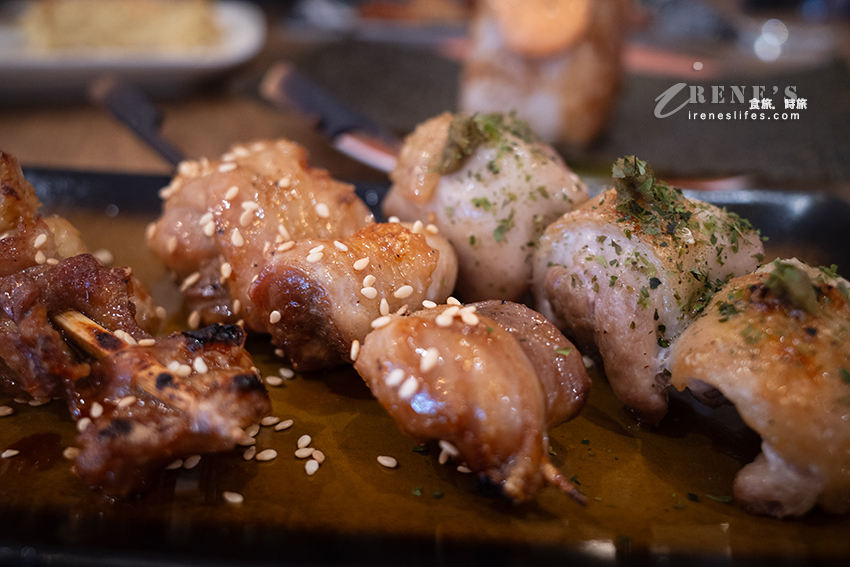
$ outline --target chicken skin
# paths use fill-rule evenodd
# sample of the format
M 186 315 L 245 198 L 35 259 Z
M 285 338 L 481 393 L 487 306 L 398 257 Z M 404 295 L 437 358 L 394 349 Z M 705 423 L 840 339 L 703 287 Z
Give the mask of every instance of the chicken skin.
M 264 317 L 258 312 L 249 296 L 249 287 L 265 266 L 272 248 L 287 241 L 305 239 L 331 239 L 352 234 L 372 220 L 367 206 L 355 194 L 352 186 L 333 180 L 326 171 L 310 167 L 306 150 L 291 141 L 257 141 L 249 146 L 236 145 L 219 160 L 185 161 L 170 185 L 162 191 L 164 211 L 159 220 L 150 226 L 147 235 L 148 245 L 180 279 L 185 300 L 193 314 L 190 318 L 190 327 L 217 322 L 235 322 L 242 318 L 249 328 L 263 332 L 266 327 Z
M 384 213 L 410 221 L 420 220 L 436 224 L 454 246 L 459 258 L 458 294 L 466 301 L 493 299 L 518 300 L 530 285 L 533 254 L 539 237 L 548 224 L 587 199 L 586 188 L 552 148 L 538 141 L 525 124 L 508 115 L 494 114 L 490 115 L 456 116 L 446 113 L 422 123 L 405 141 L 396 168 L 391 174 L 393 185 L 384 202 Z
M 352 347 L 356 350 L 369 332 L 375 319 L 403 308 L 420 309 L 424 302 L 440 303 L 446 300 L 454 287 L 457 271 L 457 260 L 450 244 L 441 236 L 424 231 L 420 223 L 411 230 L 398 223 L 371 224 L 351 236 L 337 240 L 307 239 L 288 243 L 275 250 L 251 290 L 251 299 L 261 313 L 274 344 L 282 348 L 295 367 L 301 370 L 313 370 L 331 367 L 351 360 Z
M 735 405 L 743 420 L 762 437 L 762 454 L 740 471 L 733 484 L 736 500 L 749 512 L 781 517 L 802 515 L 816 505 L 830 513 L 850 512 L 850 310 L 847 281 L 836 276 L 833 269 L 814 269 L 796 260 L 776 261 L 753 274 L 733 279 L 717 292 L 707 309 L 672 346 L 669 361 L 673 385 L 682 390 L 696 380 L 716 388 Z
M 583 352 L 598 352 L 616 396 L 647 422 L 659 422 L 667 412 L 667 373 L 665 363 L 671 341 L 681 334 L 699 312 L 711 292 L 728 279 L 754 270 L 763 256 L 760 236 L 746 221 L 717 207 L 685 198 L 681 192 L 656 179 L 646 163 L 631 157 L 619 160 L 614 167 L 615 186 L 547 227 L 535 257 L 534 282 L 538 310 L 576 341 Z
M 583 497 L 548 460 L 548 428 L 575 416 L 584 404 L 590 382 L 578 351 L 547 321 L 523 305 L 496 301 L 464 306 L 446 305 L 420 311 L 408 316 L 393 315 L 379 322 L 377 329 L 368 335 L 354 365 L 383 407 L 393 416 L 402 431 L 421 442 L 438 438 L 443 449 L 467 467 L 500 486 L 505 495 L 516 502 L 530 499 L 540 487 L 551 483 L 583 502 Z

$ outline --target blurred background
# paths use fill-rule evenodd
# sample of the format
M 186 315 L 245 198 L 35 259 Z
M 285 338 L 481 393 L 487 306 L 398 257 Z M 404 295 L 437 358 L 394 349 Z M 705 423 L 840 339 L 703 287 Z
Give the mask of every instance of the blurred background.
M 384 180 L 384 174 L 338 153 L 302 112 L 266 101 L 259 90 L 263 77 L 274 64 L 285 61 L 342 102 L 401 138 L 425 119 L 445 111 L 515 110 L 551 141 L 578 171 L 603 174 L 618 155 L 637 154 L 666 175 L 705 187 L 771 186 L 850 193 L 850 0 L 398 0 L 184 1 L 126 0 L 31 0 L 0 3 L 0 147 L 30 166 L 168 174 L 173 167 L 97 102 L 95 84 L 107 78 L 137 87 L 157 105 L 162 135 L 189 157 L 217 156 L 233 143 L 259 138 L 288 137 L 307 146 L 316 164 L 347 180 Z M 755 93 L 773 104 L 767 119 L 735 118 L 750 108 Z M 685 85 L 663 110 L 682 110 L 659 118 L 658 97 L 680 83 Z M 704 119 L 692 114 L 723 112 L 721 119 Z M 733 97 L 733 86 L 747 95 L 745 101 Z

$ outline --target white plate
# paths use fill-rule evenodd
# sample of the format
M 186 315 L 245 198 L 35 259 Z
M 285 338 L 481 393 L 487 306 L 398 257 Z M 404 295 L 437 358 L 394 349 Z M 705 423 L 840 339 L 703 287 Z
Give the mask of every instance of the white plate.
M 50 97 L 84 95 L 91 82 L 105 75 L 134 83 L 147 89 L 164 92 L 176 92 L 196 82 L 246 62 L 258 53 L 264 44 L 266 35 L 265 16 L 259 7 L 246 2 L 223 0 L 214 3 L 216 20 L 222 31 L 221 41 L 215 45 L 170 52 L 128 52 L 115 49 L 76 49 L 43 51 L 30 48 L 23 33 L 12 22 L 0 23 L 0 97 L 15 98 L 31 95 L 41 95 Z M 5 8 L 8 14 L 25 8 L 26 2 L 17 2 Z

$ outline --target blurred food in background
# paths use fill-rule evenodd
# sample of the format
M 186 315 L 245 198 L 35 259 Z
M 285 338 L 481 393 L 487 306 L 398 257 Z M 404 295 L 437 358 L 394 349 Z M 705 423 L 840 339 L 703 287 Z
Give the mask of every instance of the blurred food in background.
M 116 48 L 135 50 L 170 49 L 213 45 L 219 42 L 222 32 L 216 24 L 211 0 L 39 0 L 31 3 L 21 19 L 21 24 L 32 47 L 37 49 Z
M 617 97 L 621 80 L 621 53 L 626 31 L 630 0 L 488 0 L 479 2 L 471 27 L 471 44 L 462 73 L 458 106 L 465 112 L 516 111 L 544 140 L 585 146 L 595 139 L 607 122 Z

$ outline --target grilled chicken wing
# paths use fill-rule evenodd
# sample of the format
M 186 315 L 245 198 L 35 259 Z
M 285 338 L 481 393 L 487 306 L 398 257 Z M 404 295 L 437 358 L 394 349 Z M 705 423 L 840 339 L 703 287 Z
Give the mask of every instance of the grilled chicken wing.
M 734 497 L 747 511 L 780 517 L 802 515 L 816 505 L 829 512 L 844 513 L 850 510 L 850 306 L 848 302 L 848 282 L 830 270 L 820 271 L 793 260 L 770 263 L 756 273 L 733 279 L 717 292 L 704 314 L 672 345 L 669 360 L 672 384 L 681 390 L 696 381 L 715 387 L 734 405 L 745 422 L 763 437 L 761 454 L 738 473 L 734 485 Z
M 439 439 L 443 447 L 470 468 L 499 485 L 507 496 L 516 501 L 528 500 L 544 484 L 554 484 L 583 502 L 583 498 L 548 460 L 548 428 L 576 415 L 584 403 L 589 382 L 579 353 L 550 323 L 524 306 L 512 303 L 487 302 L 465 306 L 444 306 L 423 310 L 408 316 L 393 315 L 382 321 L 383 325 L 368 335 L 354 365 L 381 404 L 392 414 L 402 431 L 420 441 Z
M 384 203 L 384 213 L 411 221 L 419 219 L 436 224 L 457 250 L 460 265 L 458 291 L 468 301 L 498 298 L 516 301 L 529 287 L 532 268 L 531 260 L 538 238 L 549 223 L 587 199 L 586 188 L 551 147 L 539 142 L 523 123 L 510 116 L 498 115 L 453 116 L 447 113 L 423 123 L 407 138 L 391 177 L 393 186 Z
M 543 236 L 535 258 L 534 279 L 538 310 L 576 340 L 582 350 L 598 350 L 607 376 L 618 398 L 649 422 L 658 422 L 667 412 L 665 362 L 671 341 L 689 325 L 710 292 L 726 279 L 755 270 L 764 252 L 758 235 L 747 222 L 712 205 L 683 198 L 681 192 L 655 179 L 646 163 L 630 157 L 615 164 L 616 189 L 610 189 L 550 225 Z
M 425 301 L 444 302 L 453 289 L 457 271 L 457 260 L 449 243 L 437 234 L 430 234 L 416 227 L 416 233 L 398 223 L 369 225 L 347 238 L 337 240 L 307 239 L 285 245 L 272 252 L 272 256 L 251 290 L 251 298 L 262 316 L 274 343 L 282 348 L 297 368 L 307 370 L 331 367 L 349 360 L 353 342 L 360 343 L 371 329 L 372 321 L 404 307 L 419 309 Z
M 267 262 L 269 250 L 276 245 L 294 239 L 331 239 L 352 234 L 371 220 L 369 209 L 358 199 L 350 185 L 333 180 L 325 170 L 308 167 L 308 153 L 300 145 L 284 140 L 256 142 L 247 147 L 239 145 L 216 161 L 183 162 L 179 174 L 161 194 L 165 199 L 163 216 L 148 230 L 148 245 L 182 280 L 181 288 L 189 308 L 198 314 L 190 318 L 191 327 L 204 323 L 234 321 L 242 317 L 250 328 L 263 332 L 266 326 L 249 297 L 248 288 Z

